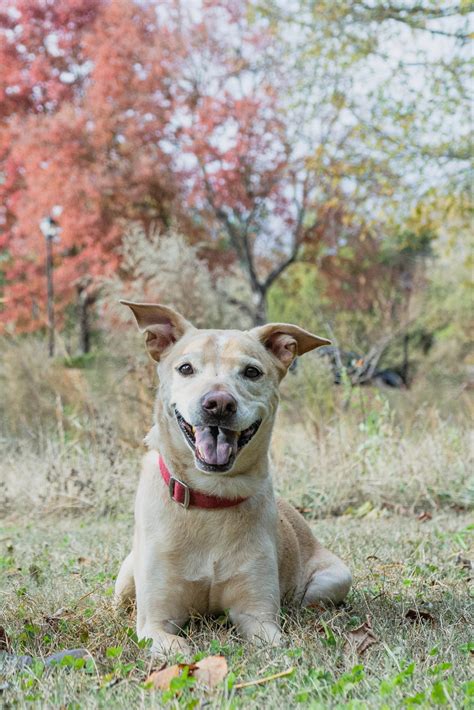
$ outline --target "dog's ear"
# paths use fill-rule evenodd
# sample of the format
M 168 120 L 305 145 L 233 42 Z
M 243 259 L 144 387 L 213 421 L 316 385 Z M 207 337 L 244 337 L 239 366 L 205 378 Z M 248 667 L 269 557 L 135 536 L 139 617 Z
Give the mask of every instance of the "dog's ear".
M 314 349 L 331 343 L 330 340 L 317 336 L 295 325 L 282 323 L 271 323 L 269 324 L 257 327 L 249 331 L 256 338 L 265 346 L 267 350 L 273 354 L 286 371 L 296 357 Z
M 139 328 L 142 333 L 146 333 L 146 345 L 149 353 L 154 360 L 159 361 L 162 355 L 166 350 L 183 336 L 186 331 L 195 327 L 185 319 L 185 318 L 168 306 L 158 304 L 136 303 L 120 299 L 120 303 L 127 306 L 132 310 Z

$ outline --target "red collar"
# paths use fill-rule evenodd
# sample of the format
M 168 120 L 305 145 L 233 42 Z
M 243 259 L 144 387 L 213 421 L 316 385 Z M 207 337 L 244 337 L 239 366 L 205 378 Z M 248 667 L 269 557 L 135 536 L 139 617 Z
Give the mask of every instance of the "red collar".
M 161 456 L 159 456 L 159 468 L 163 479 L 168 488 L 171 499 L 186 508 L 191 506 L 206 509 L 215 509 L 231 507 L 238 505 L 248 499 L 246 498 L 237 498 L 231 499 L 219 497 L 195 491 L 186 484 L 173 476 L 171 474 Z

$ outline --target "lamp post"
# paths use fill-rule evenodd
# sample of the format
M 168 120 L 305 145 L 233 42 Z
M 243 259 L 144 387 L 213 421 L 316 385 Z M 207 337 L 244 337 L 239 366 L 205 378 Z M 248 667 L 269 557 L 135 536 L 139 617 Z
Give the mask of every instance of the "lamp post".
M 60 229 L 58 224 L 51 215 L 42 219 L 39 225 L 46 242 L 46 269 L 47 291 L 47 306 L 48 328 L 48 351 L 49 357 L 54 357 L 55 349 L 55 332 L 54 309 L 54 295 L 53 272 L 53 254 L 52 247 L 53 241 L 58 241 L 58 237 Z

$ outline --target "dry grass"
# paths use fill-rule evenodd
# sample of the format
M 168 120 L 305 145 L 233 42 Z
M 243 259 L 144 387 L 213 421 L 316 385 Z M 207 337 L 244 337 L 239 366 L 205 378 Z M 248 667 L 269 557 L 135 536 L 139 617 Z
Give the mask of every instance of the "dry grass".
M 224 617 L 214 621 L 193 621 L 188 629 L 196 652 L 225 654 L 231 671 L 230 682 L 213 691 L 187 688 L 177 690 L 169 704 L 188 707 L 210 701 L 212 707 L 290 707 L 299 702 L 312 707 L 404 707 L 418 700 L 421 706 L 432 706 L 436 700 L 457 709 L 467 701 L 469 671 L 470 611 L 468 600 L 468 571 L 458 561 L 467 555 L 469 516 L 437 513 L 427 522 L 395 515 L 382 519 L 358 519 L 346 516 L 318 521 L 313 527 L 320 538 L 350 560 L 355 574 L 354 590 L 344 608 L 323 610 L 284 611 L 285 647 L 275 650 L 250 648 L 238 639 Z M 113 614 L 110 602 L 114 576 L 130 541 L 131 521 L 86 516 L 80 519 L 53 520 L 6 527 L 2 532 L 4 593 L 2 600 L 4 622 L 16 653 L 27 653 L 39 659 L 58 649 L 86 646 L 94 662 L 85 668 L 64 667 L 45 672 L 41 665 L 20 672 L 4 671 L 4 701 L 23 707 L 32 701 L 54 707 L 140 706 L 157 707 L 162 694 L 146 688 L 144 682 L 152 665 L 146 650 L 138 647 L 133 637 L 133 616 Z M 346 639 L 369 616 L 377 642 L 360 657 L 346 646 Z M 260 679 L 292 667 L 296 670 L 288 677 L 237 691 L 232 687 L 234 682 Z M 427 613 L 426 620 L 412 619 L 413 610 Z
M 193 688 L 186 682 L 164 697 L 144 684 L 151 662 L 145 648 L 140 648 L 133 636 L 133 617 L 114 614 L 109 603 L 114 577 L 131 539 L 133 494 L 139 469 L 140 441 L 149 423 L 153 393 L 153 372 L 140 357 L 130 358 L 123 343 L 86 371 L 47 363 L 33 344 L 4 347 L 2 368 L 4 434 L 0 444 L 0 476 L 4 525 L 0 532 L 1 625 L 6 628 L 15 654 L 27 653 L 39 660 L 32 668 L 21 671 L 0 666 L 0 687 L 6 704 L 69 707 L 158 706 L 165 701 L 172 707 L 263 707 L 370 708 L 444 705 L 457 708 L 469 704 L 469 642 L 472 608 L 469 585 L 473 529 L 471 525 L 472 489 L 467 393 L 452 407 L 436 407 L 419 393 L 399 393 L 394 397 L 370 389 L 349 392 L 329 386 L 323 374 L 302 368 L 287 380 L 273 446 L 275 478 L 279 491 L 303 510 L 321 540 L 350 562 L 356 581 L 346 606 L 336 609 L 282 612 L 287 644 L 279 650 L 251 649 L 238 639 L 224 617 L 214 621 L 193 620 L 188 631 L 198 653 L 224 653 L 231 671 L 226 682 L 214 691 Z M 46 671 L 39 661 L 54 650 L 86 646 L 93 660 L 84 667 L 67 666 Z M 377 641 L 360 657 L 345 644 L 352 631 L 369 617 Z M 293 667 L 292 675 L 239 690 L 234 683 L 267 677 Z

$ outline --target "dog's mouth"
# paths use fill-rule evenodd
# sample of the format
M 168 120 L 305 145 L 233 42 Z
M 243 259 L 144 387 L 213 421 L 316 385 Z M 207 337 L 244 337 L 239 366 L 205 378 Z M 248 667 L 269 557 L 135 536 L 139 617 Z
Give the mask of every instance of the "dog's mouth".
M 249 443 L 256 433 L 261 423 L 261 419 L 256 421 L 243 431 L 237 431 L 218 426 L 192 426 L 176 409 L 175 414 L 180 428 L 186 440 L 194 452 L 196 463 L 201 470 L 212 472 L 225 472 L 231 468 L 239 452 Z

